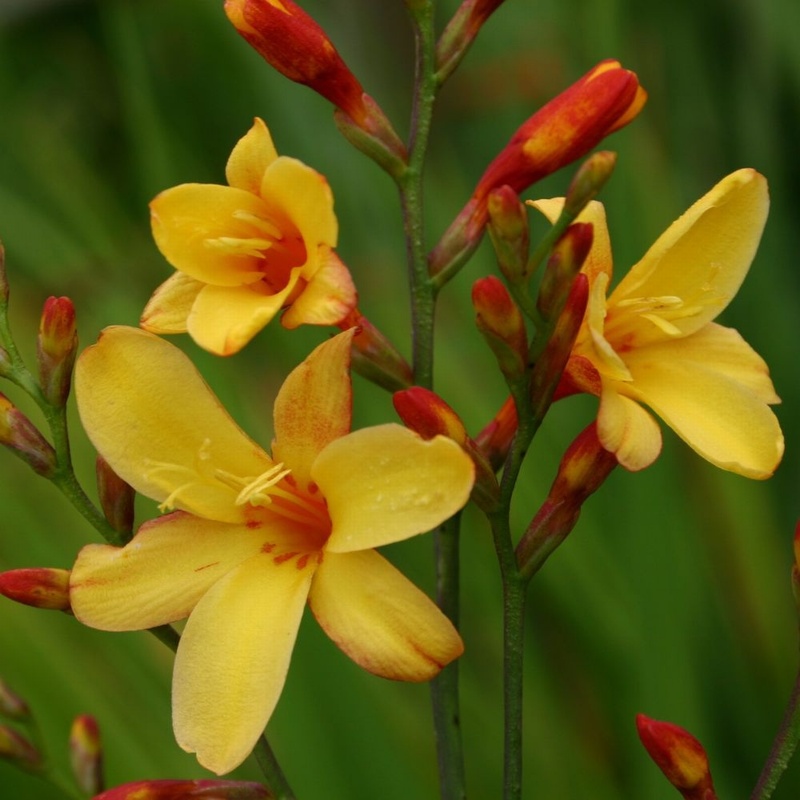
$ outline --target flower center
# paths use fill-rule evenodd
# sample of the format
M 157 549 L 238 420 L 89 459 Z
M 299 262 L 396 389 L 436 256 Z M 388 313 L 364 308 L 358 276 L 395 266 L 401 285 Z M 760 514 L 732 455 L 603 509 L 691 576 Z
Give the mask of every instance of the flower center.
M 274 294 L 284 289 L 289 281 L 292 269 L 303 265 L 307 259 L 306 246 L 300 233 L 292 222 L 270 214 L 265 207 L 263 214 L 257 214 L 241 209 L 232 214 L 231 229 L 239 234 L 205 239 L 205 245 L 228 256 L 249 258 L 259 260 L 254 269 L 254 280 L 248 284 L 253 290 L 268 294 Z
M 199 448 L 191 466 L 151 460 L 146 460 L 145 480 L 168 476 L 167 481 L 175 487 L 158 508 L 163 512 L 171 510 L 181 503 L 181 497 L 188 502 L 187 494 L 196 494 L 198 490 L 224 487 L 237 493 L 230 498 L 235 506 L 269 507 L 270 511 L 296 523 L 319 530 L 328 530 L 330 522 L 324 497 L 297 491 L 289 470 L 281 463 L 274 464 L 259 476 L 239 476 L 211 465 L 211 439 L 205 438 Z

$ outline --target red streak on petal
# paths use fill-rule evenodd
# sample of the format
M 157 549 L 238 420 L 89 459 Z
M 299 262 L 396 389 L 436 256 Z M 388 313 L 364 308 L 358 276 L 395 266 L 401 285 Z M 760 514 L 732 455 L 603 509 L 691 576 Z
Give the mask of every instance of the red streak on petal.
M 274 559 L 274 563 L 278 565 L 290 560 L 299 554 L 296 552 L 289 552 L 276 556 Z
M 198 572 L 217 565 L 221 562 L 217 561 L 214 561 L 216 562 L 211 562 L 205 565 L 195 568 L 194 572 Z
M 296 565 L 297 569 L 300 570 L 304 569 L 307 565 L 311 554 L 306 553 L 299 558 Z
M 263 544 L 261 548 L 261 552 L 265 553 L 269 553 L 273 551 L 275 547 L 275 545 L 276 544 L 267 542 Z

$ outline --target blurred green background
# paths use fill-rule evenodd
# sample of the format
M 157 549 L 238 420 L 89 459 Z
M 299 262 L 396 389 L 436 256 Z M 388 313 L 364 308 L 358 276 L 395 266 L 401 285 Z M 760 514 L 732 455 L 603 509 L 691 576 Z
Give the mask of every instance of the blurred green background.
M 524 118 L 602 58 L 615 57 L 638 73 L 651 98 L 641 118 L 607 142 L 621 155 L 617 172 L 604 193 L 619 274 L 635 261 L 666 226 L 723 175 L 749 165 L 768 176 L 773 200 L 770 220 L 751 275 L 722 320 L 738 329 L 768 361 L 783 404 L 777 410 L 788 440 L 784 462 L 771 482 L 751 483 L 705 464 L 666 430 L 663 456 L 643 474 L 617 473 L 588 505 L 577 530 L 547 565 L 532 587 L 527 625 L 525 797 L 659 800 L 676 796 L 638 745 L 633 718 L 637 712 L 683 724 L 707 745 L 720 797 L 746 797 L 754 784 L 792 686 L 798 658 L 797 625 L 789 579 L 798 502 L 800 287 L 800 154 L 800 5 L 792 0 L 652 0 L 507 0 L 485 27 L 465 62 L 442 93 L 432 140 L 426 211 L 431 245 L 463 203 L 484 167 Z M 408 352 L 409 329 L 398 205 L 391 182 L 338 136 L 327 101 L 273 73 L 229 26 L 219 0 L 106 0 L 41 3 L 0 1 L 0 236 L 6 245 L 14 330 L 31 363 L 40 306 L 51 293 L 74 298 L 85 345 L 110 323 L 134 324 L 153 288 L 171 273 L 150 239 L 147 203 L 160 190 L 185 181 L 223 182 L 226 156 L 257 114 L 267 121 L 280 152 L 298 157 L 329 177 L 341 226 L 339 252 L 355 274 L 363 310 Z M 172 740 L 169 704 L 171 654 L 147 633 L 107 634 L 86 629 L 66 615 L 36 611 L 1 600 L 0 605 L 0 675 L 33 705 L 53 761 L 66 771 L 66 738 L 73 715 L 92 712 L 103 729 L 109 784 L 146 778 L 201 777 L 205 773 Z M 356 668 L 307 618 L 302 628 L 285 692 L 269 727 L 270 738 L 300 800 L 404 800 L 437 796 L 427 687 L 384 682 Z M 467 512 L 464 534 L 462 693 L 470 797 L 499 797 L 502 743 L 499 581 L 487 530 L 476 513 Z M 305 0 L 303 6 L 323 24 L 353 70 L 405 134 L 413 50 L 401 0 Z M 0 454 L 0 568 L 66 566 L 95 534 L 52 488 L 5 451 Z M 471 323 L 471 280 L 494 269 L 487 245 L 441 298 L 437 385 L 476 432 L 504 397 L 502 382 Z M 269 443 L 272 399 L 283 377 L 328 332 L 312 329 L 289 333 L 274 324 L 234 359 L 218 360 L 178 337 L 246 431 Z M 529 458 L 516 503 L 517 530 L 522 528 L 543 498 L 562 450 L 591 417 L 596 401 L 577 397 L 554 408 Z M 388 555 L 428 591 L 432 589 L 431 541 L 422 537 L 390 548 Z M 57 791 L 0 762 L 0 798 L 57 800 Z M 359 426 L 394 418 L 389 398 L 357 378 L 356 411 Z M 75 424 L 75 457 L 80 476 L 91 489 L 94 456 Z M 774 796 L 786 800 L 800 796 L 800 764 L 794 764 Z M 570 175 L 564 170 L 529 195 L 562 194 Z M 441 24 L 459 3 L 440 0 Z M 139 502 L 141 520 L 154 514 L 153 503 Z M 250 761 L 235 775 L 258 778 Z

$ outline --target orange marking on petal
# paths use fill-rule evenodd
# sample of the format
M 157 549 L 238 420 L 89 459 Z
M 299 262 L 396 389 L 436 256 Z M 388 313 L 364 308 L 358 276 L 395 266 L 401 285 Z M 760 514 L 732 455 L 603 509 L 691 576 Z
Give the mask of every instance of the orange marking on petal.
M 273 551 L 275 547 L 275 545 L 276 544 L 267 542 L 263 544 L 261 548 L 261 552 L 265 553 L 269 553 Z
M 296 552 L 290 552 L 288 553 L 284 553 L 275 557 L 274 560 L 274 564 L 281 564 L 287 562 L 299 554 Z
M 221 562 L 217 561 L 214 561 L 216 562 L 211 562 L 205 565 L 195 568 L 194 572 L 199 572 L 208 568 L 211 567 L 218 565 Z
M 300 570 L 304 569 L 307 565 L 311 554 L 306 553 L 299 558 L 296 565 L 297 569 Z

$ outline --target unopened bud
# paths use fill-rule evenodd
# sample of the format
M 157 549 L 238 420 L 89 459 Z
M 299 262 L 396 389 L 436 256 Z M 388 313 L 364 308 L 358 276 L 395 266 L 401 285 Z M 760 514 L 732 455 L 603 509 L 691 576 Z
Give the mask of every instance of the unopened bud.
M 489 223 L 488 229 L 501 272 L 511 284 L 518 284 L 524 279 L 529 249 L 529 228 L 526 208 L 515 191 L 509 186 L 505 185 L 489 193 L 488 204 Z
M 502 4 L 503 0 L 464 0 L 446 27 L 437 43 L 436 50 L 437 77 L 441 83 L 453 72 L 464 56 L 483 25 L 490 15 Z
M 528 353 L 527 332 L 522 314 L 503 283 L 496 276 L 488 276 L 475 281 L 472 290 L 472 301 L 476 314 L 476 325 L 496 356 L 500 369 L 509 380 L 516 380 L 526 372 Z
M 39 772 L 43 765 L 42 755 L 30 741 L 15 730 L 5 725 L 0 725 L 0 758 L 10 761 L 20 768 L 30 772 Z
M 683 728 L 671 723 L 654 720 L 640 714 L 635 717 L 639 738 L 652 759 L 665 775 L 667 779 L 681 794 L 687 800 L 717 800 L 710 772 L 707 755 L 701 743 Z
M 570 293 L 573 282 L 590 251 L 593 239 L 593 226 L 589 223 L 572 223 L 558 240 L 553 248 L 540 284 L 537 300 L 537 308 L 542 319 L 549 321 L 558 318 Z
M 69 737 L 70 762 L 73 775 L 80 790 L 88 796 L 94 796 L 103 790 L 103 759 L 99 728 L 94 717 L 84 714 L 76 717 L 72 724 Z
M 17 694 L 0 678 L 0 716 L 12 719 L 23 720 L 30 717 L 30 709 L 26 701 Z
M 66 297 L 49 297 L 44 305 L 37 342 L 37 356 L 41 388 L 46 398 L 53 406 L 62 407 L 66 402 L 70 390 L 72 373 L 78 344 L 75 311 L 72 301 Z
M 184 800 L 193 798 L 207 800 L 268 800 L 274 796 L 261 783 L 220 780 L 150 780 L 129 783 L 110 789 L 96 796 L 92 800 Z
M 499 489 L 493 469 L 474 441 L 469 437 L 462 421 L 455 411 L 440 397 L 432 391 L 418 386 L 414 386 L 393 394 L 393 405 L 406 426 L 425 439 L 431 439 L 438 435 L 445 436 L 457 442 L 472 459 L 476 469 L 476 477 L 472 497 L 481 509 L 488 510 L 493 508 L 499 494 Z
M 4 445 L 10 449 L 19 457 L 27 463 L 39 474 L 45 477 L 50 477 L 56 469 L 56 458 L 55 451 L 39 431 L 22 412 L 14 406 L 6 396 L 0 393 L 0 444 Z
M 132 487 L 116 474 L 103 457 L 98 455 L 96 462 L 96 476 L 98 491 L 98 496 L 104 515 L 114 530 L 130 538 L 133 529 L 135 492 Z
M 556 477 L 545 501 L 528 527 L 517 547 L 517 558 L 521 573 L 528 578 L 537 572 L 549 556 L 564 540 L 576 524 L 584 503 L 604 482 L 617 464 L 616 456 L 602 447 L 597 434 L 596 424 L 594 421 L 576 437 L 561 460 Z
M 588 203 L 594 199 L 612 175 L 616 163 L 617 157 L 616 153 L 609 151 L 600 151 L 591 155 L 580 167 L 573 178 L 567 191 L 564 206 L 564 210 L 574 218 L 578 216 Z
M 357 329 L 352 341 L 351 356 L 353 369 L 372 382 L 392 392 L 408 387 L 413 381 L 412 370 L 408 363 L 386 336 L 361 314 L 358 308 L 355 308 L 336 325 L 343 331 L 353 328 Z
M 70 609 L 69 590 L 70 571 L 56 568 L 23 568 L 0 573 L 0 594 L 12 600 L 35 608 L 66 611 Z

